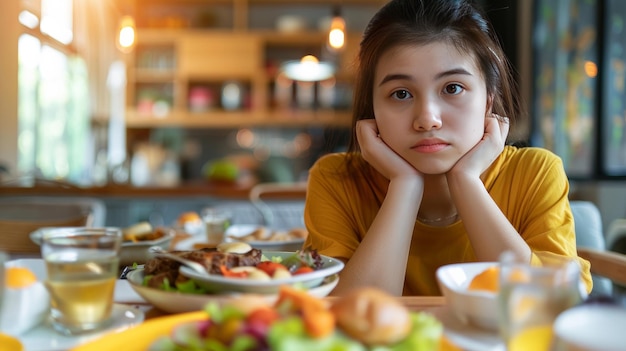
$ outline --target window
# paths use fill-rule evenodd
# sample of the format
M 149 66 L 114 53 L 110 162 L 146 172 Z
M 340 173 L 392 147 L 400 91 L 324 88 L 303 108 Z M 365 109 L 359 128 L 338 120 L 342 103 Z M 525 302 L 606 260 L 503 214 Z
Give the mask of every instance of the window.
M 28 174 L 49 179 L 60 179 L 80 184 L 85 179 L 88 159 L 90 124 L 88 103 L 87 70 L 84 62 L 74 51 L 72 44 L 73 39 L 72 0 L 22 0 L 24 10 L 20 15 L 19 19 L 24 29 L 18 43 L 19 70 L 18 74 L 19 104 L 18 169 L 21 174 Z

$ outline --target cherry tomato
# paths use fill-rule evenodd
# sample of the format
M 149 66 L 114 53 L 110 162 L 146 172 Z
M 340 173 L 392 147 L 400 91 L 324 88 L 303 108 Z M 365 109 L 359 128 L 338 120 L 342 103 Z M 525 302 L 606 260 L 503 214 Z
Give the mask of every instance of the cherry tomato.
M 293 275 L 296 275 L 309 273 L 314 271 L 314 269 L 310 267 L 306 266 L 301 266 L 303 267 L 300 267 L 293 272 Z
M 257 264 L 256 267 L 257 268 L 263 271 L 269 275 L 270 277 L 273 276 L 276 269 L 287 269 L 285 266 L 279 263 L 270 261 L 264 261 Z

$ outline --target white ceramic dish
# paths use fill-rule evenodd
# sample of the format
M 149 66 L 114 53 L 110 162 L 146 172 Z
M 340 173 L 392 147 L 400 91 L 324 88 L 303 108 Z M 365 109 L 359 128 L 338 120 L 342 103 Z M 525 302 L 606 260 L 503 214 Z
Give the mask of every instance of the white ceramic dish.
M 299 238 L 297 239 L 282 241 L 247 241 L 251 246 L 262 250 L 279 251 L 293 251 L 300 250 L 305 240 Z M 240 225 L 233 225 L 228 228 L 225 234 L 225 242 L 229 242 L 238 241 L 232 237 L 243 237 L 251 233 L 260 227 L 260 225 L 248 224 L 244 224 Z M 195 244 L 202 243 L 207 241 L 203 234 L 194 235 L 176 244 L 175 250 L 193 250 Z
M 166 291 L 149 287 L 143 285 L 144 273 L 143 268 L 139 268 L 129 273 L 127 277 L 131 287 L 144 299 L 159 309 L 169 313 L 179 313 L 196 311 L 201 310 L 210 302 L 221 304 L 229 301 L 236 297 L 242 295 L 237 293 L 212 295 L 208 294 L 187 294 L 178 292 Z M 325 297 L 334 289 L 339 280 L 339 276 L 335 274 L 330 276 L 319 285 L 308 290 L 308 293 L 317 297 Z M 263 295 L 271 304 L 277 298 L 276 294 Z
M 206 275 L 200 274 L 185 266 L 180 266 L 180 273 L 193 280 L 199 285 L 214 293 L 239 292 L 247 293 L 266 294 L 277 293 L 281 285 L 299 285 L 307 289 L 315 287 L 321 284 L 324 278 L 340 272 L 344 267 L 343 262 L 339 260 L 326 256 L 321 255 L 323 264 L 321 269 L 309 273 L 297 275 L 284 279 L 274 279 L 267 281 L 251 280 L 225 277 L 220 275 Z M 264 251 L 263 254 L 268 258 L 280 257 L 284 259 L 294 254 L 293 252 L 284 252 Z
M 174 229 L 168 228 L 164 228 L 164 236 L 154 240 L 149 240 L 137 242 L 123 242 L 121 246 L 119 257 L 121 266 L 131 265 L 135 263 L 142 264 L 154 256 L 152 256 L 148 249 L 153 246 L 158 246 L 168 250 L 171 242 L 176 234 Z M 53 228 L 41 228 L 29 234 L 32 241 L 39 245 L 41 244 L 41 239 L 45 231 Z
M 583 304 L 562 312 L 555 321 L 553 327 L 554 332 L 558 345 L 558 350 L 567 351 L 615 351 L 626 350 L 626 334 L 623 327 L 626 326 L 626 308 L 611 305 L 591 304 Z
M 133 326 L 140 324 L 144 319 L 144 313 L 139 309 L 126 305 L 114 304 L 112 314 L 112 323 L 104 329 L 75 336 L 65 336 L 55 331 L 52 326 L 47 323 L 43 323 L 18 337 L 24 347 L 25 351 L 39 351 L 62 350 L 68 350 L 76 346 L 98 338 L 108 333 L 115 332 L 119 332 Z
M 120 265 L 124 266 L 136 264 L 143 264 L 154 256 L 148 251 L 151 246 L 158 246 L 166 250 L 169 250 L 170 244 L 176 234 L 174 229 L 165 228 L 165 235 L 155 240 L 151 240 L 134 242 L 123 242 L 120 252 Z
M 497 330 L 498 322 L 498 299 L 497 293 L 476 290 L 468 291 L 467 288 L 471 280 L 478 274 L 490 267 L 499 265 L 499 262 L 476 262 L 474 263 L 463 263 L 446 265 L 439 268 L 436 273 L 437 279 L 441 290 L 446 299 L 447 304 L 455 316 L 463 323 L 469 324 L 493 331 Z
M 444 335 L 455 345 L 464 351 L 507 351 L 501 337 L 497 331 L 488 330 L 461 322 L 447 306 L 442 306 L 427 310 L 433 314 L 436 318 L 442 322 L 444 326 Z

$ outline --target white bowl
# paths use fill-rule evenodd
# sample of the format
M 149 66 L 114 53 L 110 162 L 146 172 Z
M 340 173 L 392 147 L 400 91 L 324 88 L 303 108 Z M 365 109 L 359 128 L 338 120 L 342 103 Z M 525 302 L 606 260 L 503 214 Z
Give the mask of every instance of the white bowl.
M 436 274 L 439 285 L 446 300 L 447 305 L 454 314 L 461 322 L 489 330 L 494 331 L 498 330 L 498 294 L 493 292 L 474 290 L 467 290 L 470 281 L 478 274 L 490 267 L 499 265 L 499 262 L 477 262 L 473 263 L 462 263 L 445 265 L 438 268 Z
M 144 279 L 144 272 L 143 268 L 139 268 L 130 272 L 127 277 L 131 287 L 144 299 L 159 309 L 168 313 L 179 313 L 203 310 L 206 305 L 210 302 L 221 304 L 231 301 L 234 298 L 241 295 L 236 293 L 224 294 L 189 294 L 171 291 L 166 291 L 146 286 L 142 284 Z M 324 280 L 323 283 L 308 290 L 309 295 L 321 298 L 326 296 L 335 288 L 340 278 L 335 274 Z M 277 299 L 277 294 L 262 295 L 269 303 L 273 303 Z
M 174 229 L 168 228 L 162 228 L 164 232 L 164 235 L 158 239 L 134 242 L 123 242 L 121 246 L 119 257 L 120 261 L 120 266 L 126 266 L 135 264 L 143 264 L 155 256 L 148 249 L 153 246 L 158 246 L 166 250 L 169 250 L 170 244 L 176 233 Z
M 583 304 L 562 312 L 555 321 L 553 327 L 554 333 L 559 347 L 558 350 L 569 351 L 617 351 L 626 349 L 626 334 L 623 327 L 626 326 L 626 308 L 611 305 L 591 304 Z

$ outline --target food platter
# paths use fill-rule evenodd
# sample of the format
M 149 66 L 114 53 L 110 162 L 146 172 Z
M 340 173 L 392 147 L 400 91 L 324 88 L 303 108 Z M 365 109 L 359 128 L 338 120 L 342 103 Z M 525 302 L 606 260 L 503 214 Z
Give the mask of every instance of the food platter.
M 127 276 L 130 285 L 140 296 L 153 305 L 163 311 L 170 313 L 181 313 L 201 310 L 210 302 L 216 303 L 220 305 L 231 300 L 236 297 L 241 296 L 240 293 L 202 294 L 192 294 L 173 291 L 167 291 L 142 285 L 144 278 L 144 272 L 143 268 L 139 268 L 130 272 Z M 324 279 L 321 284 L 308 290 L 308 293 L 317 297 L 325 297 L 334 289 L 339 280 L 338 274 L 333 274 Z M 277 297 L 277 294 L 267 294 L 262 296 L 271 304 Z
M 290 238 L 292 239 L 279 241 L 271 240 L 247 240 L 245 241 L 253 247 L 263 250 L 282 251 L 295 251 L 301 249 L 305 241 L 305 238 Z M 255 224 L 237 224 L 229 227 L 225 234 L 225 242 L 243 241 L 243 238 L 263 226 Z M 195 245 L 206 242 L 206 238 L 201 233 L 190 237 L 177 243 L 174 250 L 193 250 Z M 241 237 L 241 241 L 237 239 Z M 273 229 L 267 229 L 271 231 Z
M 210 275 L 200 274 L 185 266 L 180 266 L 180 273 L 185 276 L 195 281 L 197 284 L 214 293 L 237 292 L 263 294 L 268 294 L 277 293 L 281 285 L 297 285 L 306 289 L 310 289 L 319 286 L 326 277 L 339 273 L 344 267 L 344 263 L 337 259 L 322 255 L 322 264 L 321 268 L 312 272 L 304 274 L 294 275 L 288 278 L 267 280 L 268 281 L 261 280 L 241 279 L 229 277 L 225 277 L 221 275 Z M 294 254 L 293 252 L 263 251 L 263 254 L 269 259 L 284 259 Z
M 158 228 L 163 235 L 152 240 L 132 241 L 126 241 L 122 242 L 119 257 L 121 266 L 136 264 L 142 264 L 152 257 L 148 249 L 153 246 L 157 246 L 168 249 L 173 238 L 175 237 L 176 233 L 174 229 L 163 227 L 165 228 Z M 30 235 L 31 240 L 41 246 L 42 237 L 46 230 L 55 229 L 51 227 L 44 227 L 32 232 Z

